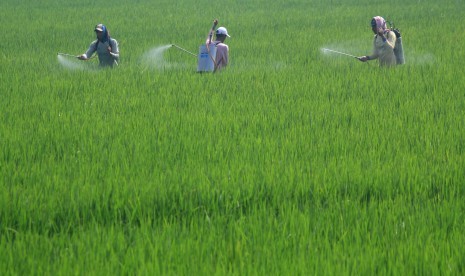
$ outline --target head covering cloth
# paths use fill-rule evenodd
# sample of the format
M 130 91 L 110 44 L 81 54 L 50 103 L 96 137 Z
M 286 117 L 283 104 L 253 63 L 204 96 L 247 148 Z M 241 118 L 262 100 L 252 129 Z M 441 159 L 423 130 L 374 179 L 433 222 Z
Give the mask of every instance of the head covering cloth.
M 97 31 L 101 31 L 102 32 L 102 36 L 100 40 L 98 37 L 97 35 L 97 37 L 98 41 L 104 43 L 110 40 L 110 35 L 108 30 L 105 25 L 101 24 L 97 24 L 99 25 L 96 25 L 95 29 L 96 33 Z
M 383 30 L 383 31 L 387 29 L 386 22 L 384 18 L 380 16 L 376 16 L 372 18 L 371 24 L 372 28 L 376 28 L 377 29 L 382 28 Z

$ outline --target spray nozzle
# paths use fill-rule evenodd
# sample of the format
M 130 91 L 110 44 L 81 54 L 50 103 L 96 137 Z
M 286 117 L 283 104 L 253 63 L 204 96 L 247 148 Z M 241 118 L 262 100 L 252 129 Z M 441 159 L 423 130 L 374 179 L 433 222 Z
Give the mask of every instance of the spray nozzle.
M 387 23 L 388 23 L 391 30 L 395 29 L 395 25 L 393 21 L 387 21 Z

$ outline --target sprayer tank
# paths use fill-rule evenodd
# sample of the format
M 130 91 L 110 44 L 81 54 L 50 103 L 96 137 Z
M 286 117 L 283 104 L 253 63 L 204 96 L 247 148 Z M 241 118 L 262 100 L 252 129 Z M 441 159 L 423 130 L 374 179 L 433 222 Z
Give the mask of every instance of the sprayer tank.
M 212 72 L 215 70 L 215 66 L 216 54 L 217 48 L 215 44 L 209 44 L 208 46 L 205 44 L 199 47 L 198 63 L 197 72 Z

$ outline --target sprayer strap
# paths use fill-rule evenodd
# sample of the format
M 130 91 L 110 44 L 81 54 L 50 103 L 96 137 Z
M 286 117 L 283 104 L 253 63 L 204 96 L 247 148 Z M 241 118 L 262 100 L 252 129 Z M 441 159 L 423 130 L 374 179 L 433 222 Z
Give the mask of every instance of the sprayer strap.
M 111 49 L 111 51 L 113 51 L 112 40 L 110 37 L 108 40 L 109 45 Z M 101 42 L 97 39 L 97 41 L 95 45 L 95 51 L 97 51 L 99 43 Z

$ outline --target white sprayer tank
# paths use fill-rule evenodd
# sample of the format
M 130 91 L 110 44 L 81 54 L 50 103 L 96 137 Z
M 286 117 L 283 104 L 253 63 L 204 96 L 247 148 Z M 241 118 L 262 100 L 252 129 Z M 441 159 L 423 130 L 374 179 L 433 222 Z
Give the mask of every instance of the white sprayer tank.
M 215 65 L 214 61 L 216 60 L 216 55 L 217 49 L 216 45 L 212 43 L 211 45 L 210 43 L 208 49 L 206 44 L 202 45 L 199 48 L 198 63 L 197 72 L 213 72 L 215 69 Z

